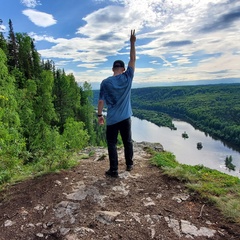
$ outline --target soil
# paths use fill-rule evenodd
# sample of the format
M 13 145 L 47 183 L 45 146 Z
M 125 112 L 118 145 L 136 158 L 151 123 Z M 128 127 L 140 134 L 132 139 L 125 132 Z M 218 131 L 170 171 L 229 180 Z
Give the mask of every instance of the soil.
M 75 240 L 80 239 L 89 240 L 108 239 L 139 240 L 160 239 L 164 240 L 187 239 L 222 239 L 226 240 L 235 239 L 240 239 L 240 228 L 238 224 L 229 222 L 223 216 L 215 207 L 202 199 L 196 194 L 189 192 L 183 182 L 165 176 L 161 170 L 150 163 L 150 154 L 144 150 L 147 143 L 135 143 L 134 152 L 134 169 L 130 172 L 125 171 L 125 166 L 123 149 L 119 149 L 119 178 L 106 177 L 104 173 L 109 167 L 107 152 L 105 148 L 89 148 L 84 150 L 85 153 L 95 152 L 90 158 L 79 160 L 79 165 L 73 169 L 43 176 L 21 182 L 9 187 L 0 193 L 0 240 L 25 240 L 50 239 Z M 159 146 L 150 146 L 160 150 Z

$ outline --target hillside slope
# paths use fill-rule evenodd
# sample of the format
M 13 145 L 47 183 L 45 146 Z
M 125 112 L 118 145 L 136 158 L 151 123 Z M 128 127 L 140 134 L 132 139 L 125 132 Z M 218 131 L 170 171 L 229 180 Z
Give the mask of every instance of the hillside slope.
M 53 239 L 75 240 L 80 239 L 88 240 L 111 239 L 131 239 L 135 240 L 162 239 L 166 240 L 193 239 L 225 239 L 240 239 L 240 229 L 238 225 L 226 221 L 218 210 L 206 203 L 195 194 L 189 193 L 183 183 L 163 175 L 160 169 L 150 164 L 149 160 L 151 156 L 144 150 L 146 146 L 162 151 L 162 146 L 158 144 L 140 143 L 135 143 L 134 152 L 135 167 L 132 172 L 125 172 L 124 156 L 123 149 L 119 149 L 119 167 L 120 177 L 116 179 L 105 177 L 104 173 L 108 168 L 108 160 L 106 148 L 89 148 L 84 150 L 83 154 L 95 153 L 87 159 L 80 160 L 80 164 L 71 170 L 48 175 L 19 183 L 12 186 L 0 193 L 0 240 L 20 240 Z

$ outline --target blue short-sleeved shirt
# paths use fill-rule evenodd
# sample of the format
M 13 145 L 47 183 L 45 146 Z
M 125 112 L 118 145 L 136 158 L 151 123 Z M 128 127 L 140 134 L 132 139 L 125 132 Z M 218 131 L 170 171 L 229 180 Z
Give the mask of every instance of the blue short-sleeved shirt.
M 131 100 L 131 89 L 134 72 L 133 68 L 128 66 L 127 70 L 122 74 L 115 76 L 111 76 L 104 80 L 102 82 L 100 86 L 99 100 L 104 100 L 107 106 L 107 115 L 106 119 L 107 121 L 107 125 L 111 125 L 119 122 L 128 118 L 132 116 Z

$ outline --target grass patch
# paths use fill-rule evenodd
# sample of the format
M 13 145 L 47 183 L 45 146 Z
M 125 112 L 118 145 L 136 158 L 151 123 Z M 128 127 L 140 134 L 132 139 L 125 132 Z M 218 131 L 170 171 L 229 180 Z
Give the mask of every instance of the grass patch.
M 51 173 L 57 172 L 63 169 L 68 169 L 72 168 L 78 164 L 80 159 L 81 159 L 78 154 L 69 151 L 59 154 L 50 154 L 46 156 L 41 156 L 31 162 L 24 164 L 24 161 L 16 160 L 16 164 L 12 164 L 11 168 L 4 168 L 0 164 L 0 190 L 4 189 L 6 185 L 12 184 L 23 181 L 30 178 L 41 176 L 46 174 Z
M 155 165 L 161 168 L 166 175 L 173 177 L 186 182 L 186 186 L 191 190 L 196 192 L 204 198 L 208 199 L 216 205 L 224 215 L 228 219 L 233 222 L 240 223 L 240 178 L 232 176 L 220 172 L 216 170 L 210 169 L 201 165 L 192 166 L 178 163 L 175 158 L 174 154 L 167 152 L 162 152 L 160 153 L 154 153 L 151 162 Z

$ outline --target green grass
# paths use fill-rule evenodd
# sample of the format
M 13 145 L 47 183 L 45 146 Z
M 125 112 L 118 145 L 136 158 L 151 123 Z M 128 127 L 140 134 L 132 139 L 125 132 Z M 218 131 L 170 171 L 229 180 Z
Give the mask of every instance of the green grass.
M 228 220 L 233 222 L 240 223 L 240 179 L 236 177 L 225 174 L 215 170 L 210 169 L 201 165 L 191 166 L 179 163 L 175 160 L 175 156 L 171 153 L 167 152 L 163 152 L 159 153 L 154 153 L 151 162 L 155 165 L 161 168 L 166 175 L 173 177 L 185 182 L 189 190 L 197 192 L 202 197 L 214 203 L 220 210 Z
M 33 161 L 26 164 L 22 161 L 18 159 L 12 160 L 11 167 L 6 168 L 4 161 L 0 159 L 0 190 L 4 189 L 6 185 L 10 185 L 27 179 L 32 178 L 50 173 L 57 172 L 63 169 L 69 169 L 77 165 L 82 157 L 75 153 L 71 152 L 62 152 L 58 155 L 55 151 L 55 154 L 50 154 L 44 157 L 43 156 L 39 157 Z

